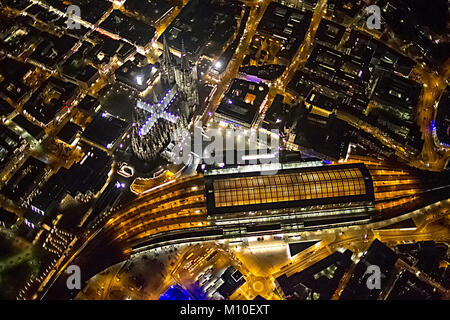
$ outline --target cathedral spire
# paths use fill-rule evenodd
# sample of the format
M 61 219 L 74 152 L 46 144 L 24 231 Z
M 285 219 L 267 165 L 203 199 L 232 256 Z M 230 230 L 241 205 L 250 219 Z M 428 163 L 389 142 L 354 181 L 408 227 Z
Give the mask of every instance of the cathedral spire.
M 163 60 L 165 64 L 167 64 L 168 67 L 172 67 L 172 57 L 169 46 L 167 42 L 166 36 L 164 34 L 163 39 Z
M 181 70 L 185 71 L 188 70 L 189 70 L 189 65 L 188 61 L 184 44 L 184 40 L 182 38 L 181 59 Z
M 161 65 L 161 72 L 162 78 L 165 82 L 170 84 L 174 82 L 175 81 L 174 70 L 173 71 L 174 65 L 171 52 L 165 35 L 163 37 L 163 53 Z

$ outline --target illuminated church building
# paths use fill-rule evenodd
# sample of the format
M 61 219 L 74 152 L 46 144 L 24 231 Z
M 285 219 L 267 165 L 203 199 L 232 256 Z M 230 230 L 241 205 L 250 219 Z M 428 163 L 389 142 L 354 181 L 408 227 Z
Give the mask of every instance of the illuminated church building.
M 147 162 L 151 162 L 155 160 L 160 153 L 171 141 L 173 137 L 189 124 L 195 110 L 199 103 L 197 81 L 197 67 L 189 63 L 184 45 L 182 45 L 180 64 L 176 63 L 165 38 L 163 39 L 163 53 L 161 61 L 160 74 L 160 84 L 161 90 L 152 89 L 152 103 L 147 103 L 142 101 L 138 101 L 133 113 L 132 149 L 138 158 Z

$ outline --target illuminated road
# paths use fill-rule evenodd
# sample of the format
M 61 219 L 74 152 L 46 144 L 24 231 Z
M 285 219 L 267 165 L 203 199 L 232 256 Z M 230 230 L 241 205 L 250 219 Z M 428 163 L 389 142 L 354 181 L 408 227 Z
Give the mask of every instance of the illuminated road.
M 395 218 L 387 221 L 362 226 L 343 228 L 341 232 L 331 233 L 324 232 L 325 236 L 322 236 L 322 241 L 298 254 L 290 263 L 280 268 L 275 277 L 285 273 L 289 275 L 302 270 L 324 258 L 339 248 L 344 247 L 363 252 L 374 239 L 378 239 L 383 242 L 388 243 L 401 243 L 411 241 L 415 242 L 420 241 L 434 240 L 438 242 L 450 240 L 450 231 L 443 225 L 438 224 L 430 226 L 430 221 L 425 220 L 418 224 L 417 228 L 409 229 L 397 229 L 375 230 L 383 226 L 387 226 L 400 218 Z M 443 209 L 431 206 L 426 209 L 421 209 L 405 216 L 413 217 L 431 213 L 426 210 L 431 210 L 439 215 L 435 219 L 443 219 L 450 214 L 450 202 L 447 200 L 442 202 Z M 313 234 L 309 236 L 315 238 Z
M 225 70 L 221 80 L 204 113 L 202 119 L 203 124 L 205 126 L 215 111 L 227 90 L 229 85 L 233 79 L 237 76 L 239 68 L 247 51 L 251 41 L 256 31 L 258 24 L 271 0 L 264 0 L 259 2 L 254 6 L 252 6 L 247 24 L 241 40 L 232 59 Z
M 443 171 L 450 157 L 450 148 L 442 151 L 437 148 L 433 135 L 434 134 L 433 129 L 432 122 L 434 122 L 436 117 L 436 111 L 435 107 L 440 96 L 445 89 L 446 85 L 445 80 L 449 79 L 450 75 L 450 59 L 444 65 L 439 75 L 437 75 L 419 66 L 413 72 L 418 75 L 418 79 L 424 85 L 423 92 L 417 107 L 418 112 L 417 116 L 419 125 L 424 136 L 424 146 L 422 151 L 421 158 L 413 162 L 412 165 L 427 170 Z
M 285 91 L 286 86 L 291 80 L 297 70 L 305 64 L 314 44 L 314 37 L 320 22 L 326 13 L 327 0 L 320 0 L 317 4 L 312 17 L 308 30 L 305 35 L 305 37 L 296 54 L 280 78 L 274 82 L 274 85 L 270 87 L 269 96 L 265 105 L 258 115 L 258 119 L 255 123 L 254 128 L 260 126 L 262 120 L 267 110 L 270 106 L 276 94 L 281 94 L 286 96 L 290 96 Z
M 165 287 L 175 283 L 181 284 L 186 288 L 190 288 L 194 283 L 197 276 L 210 267 L 217 271 L 231 264 L 240 270 L 247 281 L 231 298 L 232 300 L 252 299 L 258 294 L 268 299 L 280 299 L 274 292 L 274 279 L 283 274 L 289 275 L 301 271 L 328 256 L 340 248 L 347 248 L 360 255 L 365 251 L 373 240 L 377 239 L 392 246 L 406 242 L 433 240 L 437 242 L 446 241 L 450 238 L 449 229 L 437 222 L 448 217 L 450 210 L 450 204 L 448 200 L 400 217 L 363 226 L 358 226 L 311 232 L 302 232 L 297 235 L 304 240 L 313 239 L 321 240 L 317 244 L 303 251 L 292 258 L 285 258 L 289 260 L 273 267 L 273 261 L 268 260 L 264 261 L 258 260 L 258 264 L 250 262 L 248 254 L 240 251 L 257 250 L 256 254 L 269 254 L 273 248 L 274 254 L 279 255 L 286 247 L 286 242 L 267 240 L 262 243 L 252 242 L 246 247 L 231 245 L 226 240 L 223 246 L 216 243 L 206 242 L 200 245 L 186 247 L 182 254 L 177 256 L 175 265 L 166 267 L 161 279 L 162 286 L 150 294 L 136 293 L 134 289 L 132 296 L 138 299 L 156 299 Z M 115 280 L 117 273 L 113 267 L 105 280 L 99 280 L 97 287 L 109 287 L 108 283 L 113 282 L 114 291 L 121 290 L 129 294 L 130 280 L 126 272 Z M 413 218 L 418 228 L 375 230 L 408 218 Z M 334 299 L 338 298 L 348 278 L 349 272 L 337 289 Z M 421 279 L 442 290 L 438 285 L 424 275 L 420 275 Z M 403 264 L 403 268 L 417 272 L 412 268 Z M 211 259 L 212 255 L 216 251 L 221 253 L 215 255 L 215 259 Z M 123 266 L 119 269 L 124 270 Z
M 173 234 L 179 231 L 193 229 L 222 228 L 214 225 L 216 221 L 207 217 L 205 201 L 205 188 L 202 175 L 182 179 L 167 174 L 153 181 L 141 179 L 136 182 L 134 192 L 141 194 L 139 198 L 104 216 L 105 220 L 97 223 L 88 231 L 75 238 L 71 245 L 42 284 L 38 297 L 44 296 L 49 287 L 56 282 L 71 262 L 85 262 L 86 252 L 95 253 L 98 244 L 117 245 L 123 250 L 124 258 L 129 255 L 134 245 L 143 243 L 153 236 L 161 234 Z M 242 273 L 256 283 L 260 283 L 262 287 L 243 287 L 236 293 L 236 298 L 250 298 L 258 292 L 273 298 L 273 278 L 279 275 L 298 272 L 325 258 L 339 248 L 345 247 L 362 253 L 371 241 L 377 238 L 384 242 L 399 243 L 403 241 L 449 240 L 449 229 L 433 223 L 448 216 L 448 201 L 441 203 L 446 208 L 421 209 L 412 214 L 418 222 L 418 228 L 413 230 L 373 230 L 383 225 L 388 225 L 387 221 L 367 225 L 296 233 L 300 237 L 319 239 L 319 243 L 295 256 L 289 263 L 272 268 L 268 276 L 261 276 L 254 270 L 241 266 Z M 416 68 L 415 73 L 421 80 L 425 87 L 418 106 L 418 120 L 426 139 L 420 160 L 412 152 L 386 135 L 380 130 L 342 112 L 338 112 L 338 117 L 371 134 L 396 151 L 398 155 L 418 168 L 441 171 L 450 157 L 450 149 L 440 154 L 436 148 L 430 123 L 435 116 L 433 105 L 444 88 L 444 81 L 450 74 L 450 66 L 447 64 L 440 76 L 436 76 L 420 67 Z M 374 181 L 376 209 L 385 212 L 419 200 L 424 188 L 421 179 L 406 171 L 391 168 L 375 162 L 370 169 Z M 250 17 L 239 45 L 219 84 L 210 81 L 218 87 L 203 115 L 202 122 L 207 124 L 233 79 L 237 76 L 239 68 L 255 33 L 258 24 L 270 1 L 266 0 L 257 3 L 249 2 L 251 6 Z M 283 92 L 296 71 L 305 63 L 314 43 L 313 39 L 318 26 L 326 11 L 327 0 L 320 0 L 314 12 L 312 20 L 303 42 L 290 64 L 279 80 L 271 86 L 268 102 L 260 112 L 259 121 L 263 117 L 275 94 Z M 100 82 L 90 89 L 89 93 L 93 95 L 105 84 L 104 80 L 119 65 L 115 65 L 110 69 L 105 71 Z M 47 130 L 52 137 L 74 113 L 68 112 L 62 122 Z M 162 33 L 169 23 L 177 14 L 173 14 L 157 27 L 158 34 Z M 30 143 L 32 150 L 38 156 L 44 154 L 42 146 Z M 158 54 L 158 50 L 154 47 L 147 55 L 155 58 Z M 241 226 L 236 221 L 226 227 Z M 188 242 L 181 233 L 179 241 Z M 57 159 L 57 155 L 50 155 L 51 161 Z M 274 215 L 270 217 L 282 220 L 280 216 Z M 230 260 L 237 262 L 235 257 L 229 256 Z M 108 281 L 114 281 L 115 273 Z M 171 283 L 168 279 L 165 284 Z M 235 237 L 242 239 L 241 235 Z M 101 20 L 107 17 L 108 13 Z
M 125 205 L 107 215 L 96 224 L 73 244 L 73 250 L 67 251 L 56 267 L 56 272 L 49 275 L 48 284 L 44 283 L 45 287 L 55 282 L 69 264 L 75 261 L 81 264 L 88 262 L 87 253 L 94 254 L 99 250 L 98 245 L 121 247 L 125 258 L 133 251 L 129 248 L 142 246 L 145 248 L 147 239 L 155 239 L 151 247 L 170 244 L 171 240 L 155 237 L 159 234 L 166 235 L 173 235 L 177 243 L 189 243 L 188 231 L 232 229 L 241 225 L 241 221 L 226 219 L 212 219 L 206 216 L 205 191 L 202 175 L 175 180 L 173 184 L 166 185 Z M 360 225 L 352 227 L 340 227 L 333 225 L 321 228 L 324 230 L 295 231 L 295 235 L 302 236 L 306 234 L 310 238 L 323 240 L 311 252 L 307 250 L 290 262 L 290 264 L 279 271 L 273 270 L 274 274 L 281 272 L 295 272 L 322 259 L 341 246 L 348 246 L 358 251 L 372 239 L 376 237 L 384 241 L 404 241 L 409 239 L 415 241 L 448 237 L 448 229 L 443 233 L 439 230 L 435 230 L 431 233 L 424 228 L 416 231 L 404 231 L 391 233 L 383 231 L 372 232 L 374 224 L 377 228 L 388 223 L 384 221 L 370 225 Z M 413 197 L 419 197 L 422 187 L 415 183 L 416 179 L 408 170 L 394 169 L 381 163 L 374 162 L 369 169 L 374 180 L 376 197 L 383 200 L 380 204 L 386 204 L 381 214 L 389 218 L 391 209 L 414 208 L 420 208 L 422 203 L 412 201 Z M 428 217 L 418 221 L 418 225 L 426 225 L 448 214 L 449 201 L 444 201 L 437 205 L 431 205 L 430 208 L 420 209 L 410 214 L 399 216 L 403 219 L 424 216 Z M 273 223 L 285 219 L 283 215 L 271 215 Z M 387 221 L 391 223 L 398 222 L 399 218 L 393 218 Z M 208 237 L 197 237 L 198 241 L 207 241 Z M 337 236 L 338 230 L 343 230 L 346 234 Z M 246 236 L 239 233 L 233 237 Z M 349 233 L 346 228 L 353 228 Z M 258 273 L 250 272 L 253 276 Z M 224 233 L 220 233 L 219 240 Z M 368 238 L 364 239 L 366 233 Z
M 415 150 L 398 142 L 380 129 L 371 125 L 348 113 L 338 110 L 337 113 L 338 118 L 345 121 L 353 126 L 366 132 L 377 138 L 380 142 L 394 150 L 399 157 L 405 160 L 413 166 L 425 170 L 442 171 L 450 158 L 450 149 L 440 146 L 436 146 L 436 139 L 433 130 L 432 123 L 436 116 L 435 104 L 446 86 L 445 82 L 450 76 L 450 58 L 444 65 L 438 75 L 430 71 L 419 65 L 415 69 L 410 77 L 423 84 L 424 87 L 417 108 L 417 120 L 422 132 L 424 136 L 424 148 L 419 156 L 415 155 Z M 314 44 L 314 36 L 320 22 L 326 13 L 327 0 L 320 0 L 317 5 L 309 28 L 306 34 L 305 38 L 296 55 L 281 77 L 270 88 L 268 101 L 260 113 L 254 127 L 255 129 L 259 127 L 264 115 L 277 93 L 286 95 L 285 88 L 297 70 L 306 62 Z
M 312 19 L 304 40 L 296 55 L 289 66 L 285 71 L 277 83 L 277 87 L 284 89 L 290 81 L 295 73 L 302 65 L 306 63 L 308 57 L 313 47 L 315 34 L 320 23 L 322 19 L 326 13 L 327 0 L 320 0 L 317 4 L 315 9 L 313 13 Z
M 442 73 L 437 76 L 433 72 L 427 71 L 419 65 L 413 71 L 412 77 L 423 84 L 423 89 L 417 107 L 417 120 L 424 138 L 424 146 L 420 155 L 416 155 L 413 149 L 406 146 L 398 142 L 378 128 L 366 123 L 354 116 L 342 111 L 337 111 L 337 118 L 345 121 L 353 126 L 366 132 L 374 136 L 381 142 L 395 151 L 397 156 L 407 161 L 410 165 L 423 170 L 442 171 L 450 158 L 450 150 L 441 151 L 436 145 L 433 135 L 433 128 L 432 124 L 436 116 L 436 112 L 435 105 L 439 98 L 445 87 L 445 80 L 450 77 L 450 60 L 444 65 Z

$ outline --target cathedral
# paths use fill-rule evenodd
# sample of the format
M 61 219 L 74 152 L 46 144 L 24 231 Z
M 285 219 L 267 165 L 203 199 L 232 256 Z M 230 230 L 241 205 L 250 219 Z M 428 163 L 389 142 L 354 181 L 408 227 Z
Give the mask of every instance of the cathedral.
M 169 47 L 165 38 L 163 40 L 163 52 L 160 64 L 160 81 L 153 86 L 150 101 L 138 101 L 133 113 L 132 145 L 133 151 L 138 158 L 147 162 L 155 161 L 161 152 L 190 122 L 194 112 L 199 103 L 198 93 L 197 70 L 196 66 L 190 64 L 183 43 L 179 63 L 175 62 L 175 58 L 171 53 Z

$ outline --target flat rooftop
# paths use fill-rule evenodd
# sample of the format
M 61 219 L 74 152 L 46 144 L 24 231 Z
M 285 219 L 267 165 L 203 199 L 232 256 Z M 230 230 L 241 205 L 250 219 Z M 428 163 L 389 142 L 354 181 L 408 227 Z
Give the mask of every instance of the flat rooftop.
M 6 58 L 0 61 L 0 74 L 3 79 L 0 83 L 0 92 L 5 96 L 11 99 L 15 102 L 20 101 L 28 92 L 31 88 L 23 82 L 24 76 L 33 69 L 31 65 L 22 63 L 10 58 Z
M 135 0 L 127 0 L 124 5 L 125 9 L 133 12 L 143 16 L 149 19 L 153 22 L 157 21 L 166 15 L 172 10 L 173 6 L 170 1 L 166 0 L 153 0 L 149 1 Z
M 84 112 L 94 114 L 96 109 L 99 107 L 100 103 L 97 99 L 89 95 L 87 95 L 78 103 L 77 108 Z
M 334 46 L 338 44 L 341 40 L 345 32 L 345 27 L 341 25 L 326 19 L 322 19 L 318 27 L 315 37 L 315 39 Z
M 20 127 L 27 132 L 36 139 L 37 139 L 42 135 L 44 134 L 44 130 L 40 127 L 34 124 L 27 120 L 24 116 L 19 114 L 20 115 L 15 116 L 12 120 L 16 125 Z
M 8 115 L 14 111 L 15 109 L 6 101 L 1 98 L 0 99 L 0 116 L 4 116 Z
M 44 170 L 46 165 L 42 162 L 30 156 L 25 162 L 8 181 L 4 187 L 2 188 L 1 193 L 11 200 L 16 201 L 23 201 L 31 193 L 34 188 L 36 184 L 44 174 Z
M 129 125 L 125 122 L 105 112 L 97 115 L 94 119 L 86 128 L 81 137 L 86 141 L 105 149 L 111 149 L 126 131 Z
M 383 73 L 376 84 L 375 89 L 373 94 L 373 98 L 387 104 L 394 105 L 395 107 L 411 111 L 416 108 L 422 88 L 422 86 L 415 81 L 389 73 Z
M 128 60 L 119 68 L 115 71 L 116 79 L 121 82 L 137 90 L 142 91 L 146 90 L 152 81 L 157 78 L 158 72 L 158 67 L 152 64 L 148 64 L 144 66 L 139 66 L 133 61 Z
M 185 49 L 190 56 L 195 57 L 199 56 L 207 51 L 211 51 L 218 54 L 222 53 L 220 48 L 209 48 L 214 42 L 220 44 L 226 43 L 234 33 L 237 28 L 236 18 L 240 17 L 243 10 L 242 2 L 231 0 L 223 1 L 201 0 L 191 0 L 186 4 L 178 15 L 159 38 L 161 45 L 165 36 L 169 46 L 174 50 L 181 51 L 183 41 Z
M 64 81 L 54 77 L 51 77 L 44 82 L 38 90 L 34 92 L 32 96 L 25 104 L 23 108 L 24 110 L 38 121 L 46 125 L 53 121 L 56 115 L 67 107 L 71 99 L 77 91 L 77 86 L 72 83 Z
M 49 34 L 45 34 L 41 39 L 42 40 L 36 47 L 30 58 L 35 60 L 41 63 L 50 68 L 54 68 L 61 60 L 66 53 L 76 44 L 77 40 L 75 38 L 65 35 L 58 37 Z
M 77 134 L 78 133 L 82 131 L 82 128 L 76 124 L 70 121 L 68 121 L 58 133 L 57 138 L 66 143 L 71 144 L 75 138 Z
M 257 30 L 260 33 L 268 35 L 282 41 L 285 45 L 285 49 L 281 50 L 278 56 L 289 60 L 293 58 L 304 38 L 308 29 L 313 14 L 309 11 L 301 11 L 281 4 L 276 2 L 271 2 L 267 8 L 261 20 L 258 25 Z
M 153 27 L 139 21 L 133 18 L 127 16 L 118 10 L 114 10 L 100 25 L 101 28 L 110 32 L 118 35 L 122 38 L 126 39 L 134 44 L 141 46 L 145 46 L 150 43 L 153 38 L 156 34 L 156 29 Z
M 260 107 L 267 95 L 269 90 L 268 86 L 263 83 L 257 83 L 239 79 L 234 79 L 228 91 L 221 102 L 216 112 L 216 114 L 225 118 L 231 121 L 237 121 L 238 123 L 251 125 L 255 119 L 258 113 Z
M 347 55 L 335 50 L 319 44 L 316 44 L 307 61 L 306 66 L 309 70 L 316 71 L 321 71 L 330 75 L 330 77 L 334 76 L 356 83 L 367 82 L 370 77 L 370 73 L 366 65 L 358 58 Z

